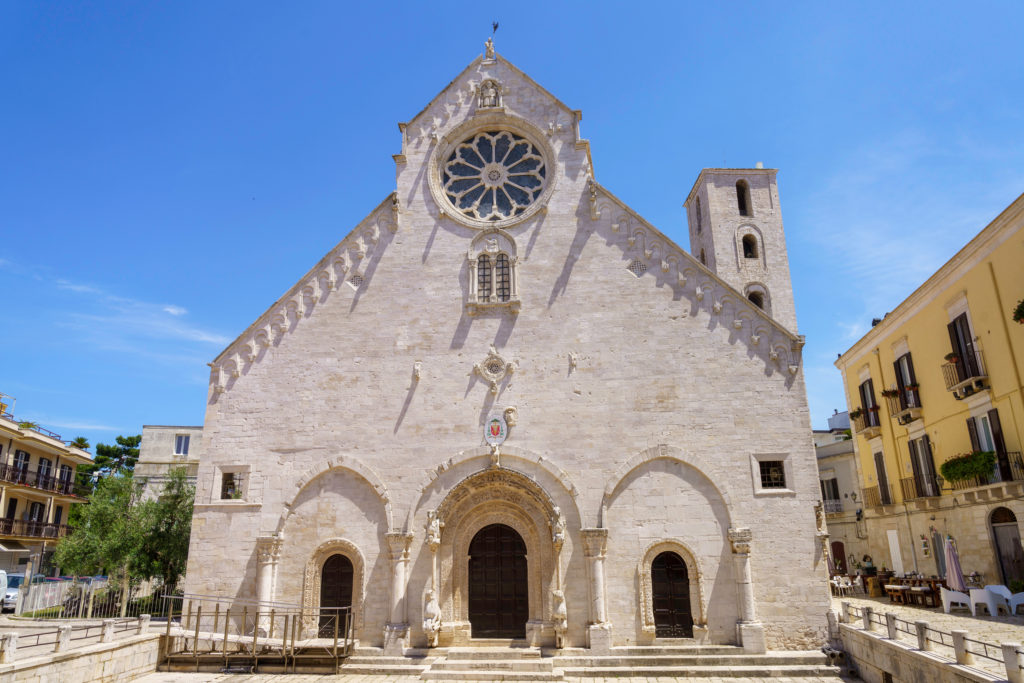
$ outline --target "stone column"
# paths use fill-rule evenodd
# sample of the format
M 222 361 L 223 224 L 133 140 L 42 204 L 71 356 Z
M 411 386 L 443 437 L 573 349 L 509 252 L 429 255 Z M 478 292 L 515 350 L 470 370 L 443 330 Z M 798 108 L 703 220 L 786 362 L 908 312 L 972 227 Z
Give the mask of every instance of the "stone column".
M 439 605 L 440 587 L 438 549 L 440 545 L 440 535 L 443 522 L 438 518 L 435 510 L 430 510 L 428 514 L 426 529 L 426 543 L 431 553 L 431 582 L 423 614 L 423 628 L 426 635 L 429 647 L 436 647 L 438 643 L 438 636 L 441 625 L 441 614 Z
M 607 618 L 604 565 L 608 533 L 607 528 L 586 528 L 580 530 L 590 577 L 590 623 L 588 627 L 588 644 L 592 651 L 610 651 L 612 644 L 611 624 Z
M 384 643 L 384 654 L 388 656 L 400 656 L 404 654 L 404 649 L 407 645 L 409 630 L 407 621 L 405 600 L 406 590 L 406 570 L 409 559 L 408 549 L 413 535 L 405 532 L 389 532 L 385 534 L 389 549 L 392 567 L 391 598 L 388 624 L 385 626 Z
M 763 626 L 757 619 L 749 557 L 752 534 L 750 528 L 730 528 L 728 533 L 733 555 L 739 601 L 740 617 L 737 627 L 738 639 L 746 652 L 755 653 L 766 653 L 766 640 Z
M 258 607 L 259 613 L 259 631 L 261 635 L 269 636 L 270 620 L 269 614 L 271 607 L 265 603 L 273 602 L 275 591 L 275 583 L 277 567 L 280 560 L 280 552 L 283 539 L 279 536 L 274 535 L 257 537 L 257 600 L 261 603 Z

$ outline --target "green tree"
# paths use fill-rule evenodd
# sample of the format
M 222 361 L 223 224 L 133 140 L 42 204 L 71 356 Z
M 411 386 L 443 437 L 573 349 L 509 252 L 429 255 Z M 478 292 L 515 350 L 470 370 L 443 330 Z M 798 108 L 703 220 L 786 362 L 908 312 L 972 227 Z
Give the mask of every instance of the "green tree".
M 91 447 L 91 446 L 87 438 L 82 436 L 79 436 L 69 443 L 70 446 L 83 450 L 86 450 Z
M 173 468 L 158 498 L 141 504 L 140 517 L 142 536 L 133 565 L 133 573 L 141 578 L 160 578 L 169 592 L 173 591 L 186 568 L 195 491 L 195 486 L 188 482 L 184 468 Z
M 73 506 L 78 509 L 73 521 L 74 532 L 62 539 L 57 545 L 54 560 L 63 571 L 79 575 L 90 575 L 102 573 L 118 575 L 127 571 L 140 545 L 141 527 L 137 505 L 141 489 L 130 476 L 118 475 L 101 478 L 89 498 L 88 505 Z
M 118 435 L 116 439 L 116 445 L 111 445 L 100 443 L 96 445 L 94 458 L 92 464 L 80 465 L 77 469 L 77 481 L 80 486 L 91 491 L 94 485 L 94 475 L 104 476 L 124 474 L 130 477 L 138 460 L 141 435 L 127 436 Z

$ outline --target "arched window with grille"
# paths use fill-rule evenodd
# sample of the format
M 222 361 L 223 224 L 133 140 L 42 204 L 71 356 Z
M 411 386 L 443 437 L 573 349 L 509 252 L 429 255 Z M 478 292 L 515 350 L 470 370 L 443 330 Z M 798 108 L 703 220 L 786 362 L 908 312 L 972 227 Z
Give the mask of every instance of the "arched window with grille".
M 492 292 L 492 282 L 491 263 L 488 255 L 482 253 L 477 260 L 477 301 L 484 303 L 489 302 Z
M 494 285 L 495 293 L 499 302 L 509 302 L 511 295 L 511 276 L 509 257 L 503 253 L 499 253 L 495 259 Z

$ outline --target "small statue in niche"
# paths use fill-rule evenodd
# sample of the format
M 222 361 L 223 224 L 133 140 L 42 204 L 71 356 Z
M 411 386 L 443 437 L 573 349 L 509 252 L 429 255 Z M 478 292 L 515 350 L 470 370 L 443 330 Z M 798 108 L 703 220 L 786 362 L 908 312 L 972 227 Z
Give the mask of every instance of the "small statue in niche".
M 485 43 L 485 59 L 490 60 L 495 60 L 495 51 L 493 42 L 492 37 L 488 37 Z
M 501 89 L 499 84 L 494 79 L 488 79 L 483 82 L 479 89 L 479 108 L 486 108 L 497 107 L 501 106 Z
M 556 506 L 553 511 L 554 513 L 554 519 L 552 523 L 552 542 L 556 549 L 560 550 L 565 540 L 566 528 L 566 522 L 564 516 L 560 513 L 560 508 Z
M 564 637 L 567 627 L 567 612 L 563 590 L 555 589 L 552 593 L 553 602 L 552 613 L 552 620 L 555 633 L 555 642 L 556 648 L 564 648 Z
M 425 605 L 423 613 L 423 629 L 427 637 L 429 647 L 437 647 L 438 635 L 441 624 L 441 613 L 434 589 L 428 589 L 426 596 Z
M 441 524 L 434 510 L 428 511 L 426 542 L 431 549 L 436 549 L 440 543 L 440 536 Z

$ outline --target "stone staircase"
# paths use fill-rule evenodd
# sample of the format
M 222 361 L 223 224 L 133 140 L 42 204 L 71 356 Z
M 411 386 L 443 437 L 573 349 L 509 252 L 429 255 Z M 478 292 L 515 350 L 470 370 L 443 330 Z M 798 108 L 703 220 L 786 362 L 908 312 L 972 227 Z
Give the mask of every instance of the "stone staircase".
M 448 681 L 560 681 L 566 678 L 657 677 L 717 678 L 820 677 L 837 676 L 842 671 L 837 667 L 828 665 L 826 656 L 819 651 L 796 652 L 772 652 L 761 655 L 752 655 L 735 646 L 670 645 L 618 647 L 605 654 L 593 654 L 589 649 L 577 648 L 551 650 L 527 647 L 514 642 L 482 642 L 479 646 L 440 648 L 429 650 L 409 649 L 404 657 L 387 657 L 378 648 L 360 648 L 342 665 L 341 672 L 388 676 L 418 676 L 423 680 Z

